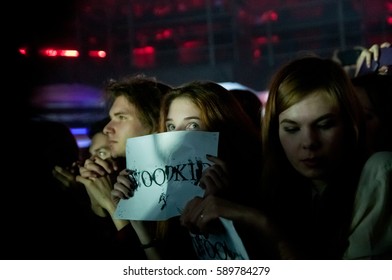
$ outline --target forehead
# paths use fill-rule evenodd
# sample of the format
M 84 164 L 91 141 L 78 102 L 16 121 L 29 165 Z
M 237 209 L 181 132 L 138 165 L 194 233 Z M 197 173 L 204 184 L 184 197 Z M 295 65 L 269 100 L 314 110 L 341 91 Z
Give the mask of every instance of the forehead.
M 125 96 L 118 96 L 114 101 L 110 109 L 110 113 L 114 113 L 113 114 L 120 112 L 125 113 L 136 113 L 136 107 L 131 103 L 128 100 Z
M 197 116 L 200 112 L 200 110 L 197 105 L 188 98 L 184 97 L 178 97 L 172 101 L 169 107 L 169 110 L 168 115 L 170 116 L 175 114 L 179 114 L 179 113 L 187 115 L 193 115 L 197 114 Z
M 321 116 L 328 114 L 339 114 L 339 108 L 334 100 L 326 92 L 318 91 L 307 96 L 284 111 L 279 115 L 279 119 L 288 119 L 293 120 L 298 122 L 309 121 L 316 119 Z

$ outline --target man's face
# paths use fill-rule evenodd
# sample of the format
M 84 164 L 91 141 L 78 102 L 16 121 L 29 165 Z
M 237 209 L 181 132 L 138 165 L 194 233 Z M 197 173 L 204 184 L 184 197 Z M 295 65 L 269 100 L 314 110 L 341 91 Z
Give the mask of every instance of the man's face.
M 129 138 L 146 135 L 151 133 L 150 128 L 143 125 L 139 118 L 139 113 L 135 106 L 128 101 L 125 96 L 118 96 L 115 100 L 110 110 L 109 115 L 111 119 L 109 123 L 105 126 L 104 131 L 105 134 L 108 135 L 110 148 L 112 157 L 125 157 L 126 147 L 126 140 Z

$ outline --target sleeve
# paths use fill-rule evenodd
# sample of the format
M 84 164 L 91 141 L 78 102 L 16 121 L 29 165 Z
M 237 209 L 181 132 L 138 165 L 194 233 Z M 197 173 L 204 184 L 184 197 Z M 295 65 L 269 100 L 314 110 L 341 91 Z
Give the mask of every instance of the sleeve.
M 392 256 L 392 165 L 392 152 L 379 152 L 372 155 L 365 164 L 361 174 L 355 199 L 353 217 L 350 228 L 349 241 L 349 245 L 344 255 L 343 259 L 370 259 L 387 258 Z

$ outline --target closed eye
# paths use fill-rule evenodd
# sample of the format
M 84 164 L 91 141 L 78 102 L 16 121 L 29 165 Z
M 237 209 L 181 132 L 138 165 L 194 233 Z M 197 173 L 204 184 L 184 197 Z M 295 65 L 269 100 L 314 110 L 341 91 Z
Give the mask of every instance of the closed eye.
M 289 133 L 292 134 L 300 130 L 299 129 L 298 127 L 286 126 L 288 127 L 283 127 L 283 129 L 284 131 Z
M 323 121 L 317 124 L 317 126 L 318 128 L 323 130 L 327 130 L 331 128 L 336 126 L 336 122 L 335 119 L 329 119 L 324 121 Z

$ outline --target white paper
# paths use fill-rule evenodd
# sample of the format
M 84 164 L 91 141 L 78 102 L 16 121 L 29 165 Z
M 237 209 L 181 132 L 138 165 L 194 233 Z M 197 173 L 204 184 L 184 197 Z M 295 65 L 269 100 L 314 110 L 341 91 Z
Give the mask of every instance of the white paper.
M 240 237 L 235 229 L 232 221 L 224 218 L 220 218 L 225 230 L 222 234 L 213 234 L 203 235 L 191 234 L 193 246 L 197 255 L 199 259 L 208 260 L 249 260 L 247 252 Z
M 121 219 L 153 221 L 166 220 L 169 218 L 180 215 L 188 201 L 196 196 L 203 196 L 204 190 L 198 186 L 198 181 L 204 169 L 211 165 L 205 156 L 208 154 L 217 156 L 219 135 L 219 132 L 191 131 L 173 131 L 131 138 L 127 139 L 126 150 L 126 168 L 135 171 L 134 177 L 137 182 L 137 187 L 132 198 L 120 201 L 115 212 L 115 218 Z

